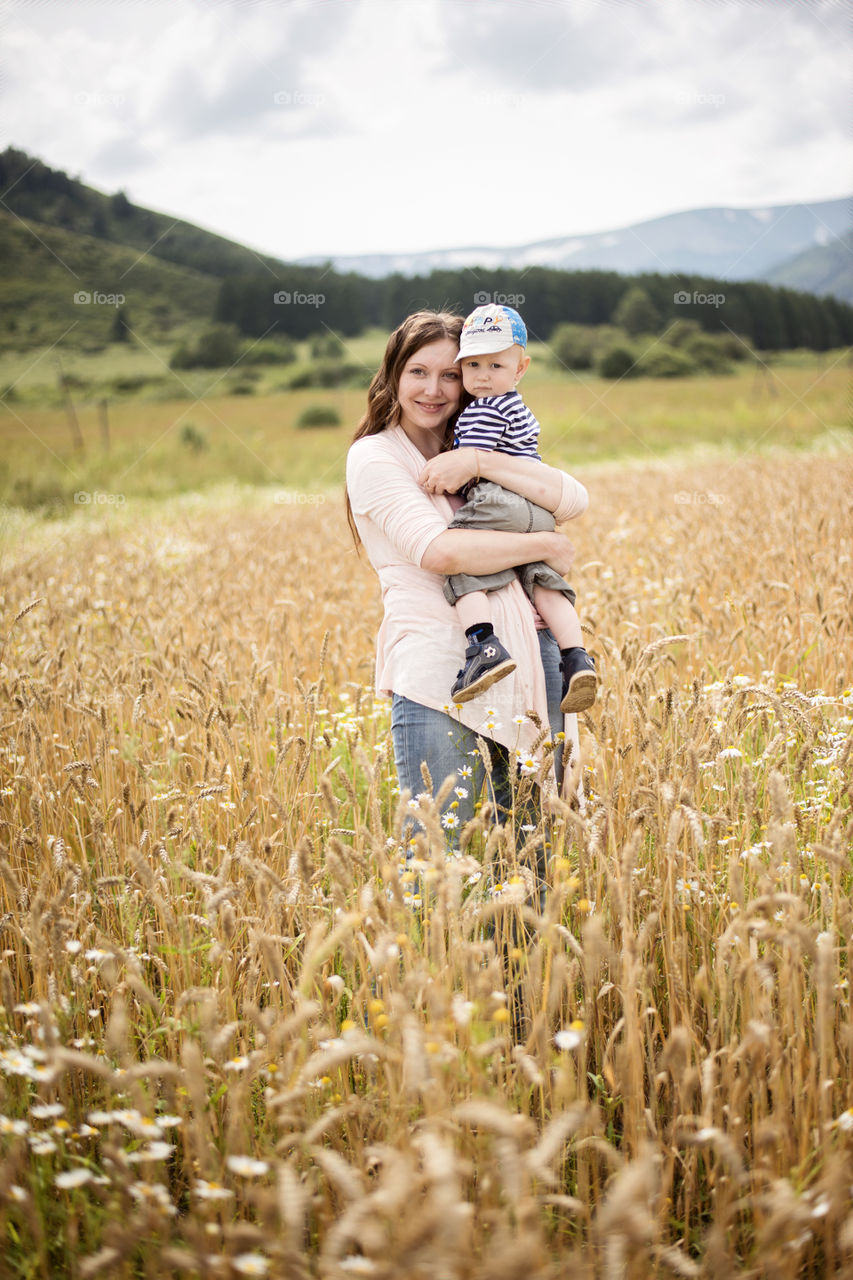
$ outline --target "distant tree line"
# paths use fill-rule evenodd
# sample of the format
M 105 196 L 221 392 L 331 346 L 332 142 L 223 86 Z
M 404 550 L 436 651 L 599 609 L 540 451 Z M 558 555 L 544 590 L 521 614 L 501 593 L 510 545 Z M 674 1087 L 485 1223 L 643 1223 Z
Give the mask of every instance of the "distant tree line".
M 278 333 L 299 339 L 326 328 L 351 337 L 374 325 L 390 331 L 409 313 L 420 308 L 446 308 L 465 314 L 483 301 L 505 301 L 521 310 L 532 337 L 548 342 L 557 327 L 567 323 L 586 326 L 619 325 L 631 334 L 660 332 L 676 320 L 692 319 L 706 334 L 736 334 L 760 351 L 805 348 L 821 351 L 853 343 L 853 307 L 834 298 L 823 298 L 761 283 L 724 281 L 684 274 L 627 276 L 604 270 L 567 271 L 538 267 L 522 270 L 463 269 L 407 278 L 398 273 L 381 279 L 337 272 L 329 265 L 314 267 L 294 265 L 278 272 L 274 280 L 269 274 L 232 275 L 221 282 L 213 319 L 235 325 L 242 334 L 255 337 Z
M 18 215 L 142 251 L 221 281 L 212 319 L 219 324 L 232 325 L 245 337 L 288 336 L 296 340 L 329 330 L 351 337 L 374 325 L 389 331 L 414 309 L 447 308 L 466 314 L 483 299 L 516 301 L 534 338 L 550 341 L 558 325 L 617 326 L 630 335 L 663 332 L 676 319 L 692 319 L 708 335 L 736 334 L 754 348 L 770 351 L 803 347 L 821 351 L 853 343 L 853 307 L 838 300 L 754 282 L 731 282 L 684 274 L 627 276 L 606 270 L 565 271 L 544 267 L 490 270 L 476 267 L 409 277 L 398 274 L 379 279 L 335 271 L 330 265 L 306 266 L 284 264 L 194 226 L 136 206 L 120 191 L 108 196 L 10 146 L 0 154 L 0 185 L 7 208 Z

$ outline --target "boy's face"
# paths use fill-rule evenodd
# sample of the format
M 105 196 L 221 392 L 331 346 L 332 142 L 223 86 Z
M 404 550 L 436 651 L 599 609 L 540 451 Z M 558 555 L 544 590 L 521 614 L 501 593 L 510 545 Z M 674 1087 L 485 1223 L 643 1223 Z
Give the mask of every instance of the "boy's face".
M 521 346 L 516 344 L 500 352 L 478 354 L 464 357 L 459 361 L 464 387 L 475 398 L 501 395 L 514 390 L 530 363 L 530 358 Z

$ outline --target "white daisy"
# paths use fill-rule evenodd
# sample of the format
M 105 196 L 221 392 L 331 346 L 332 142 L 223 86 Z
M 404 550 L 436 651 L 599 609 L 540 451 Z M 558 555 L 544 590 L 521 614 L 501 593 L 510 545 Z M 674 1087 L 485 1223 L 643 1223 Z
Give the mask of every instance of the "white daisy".
M 226 1158 L 226 1166 L 232 1172 L 243 1177 L 255 1177 L 265 1175 L 269 1170 L 270 1166 L 268 1162 L 245 1156 L 231 1155 Z

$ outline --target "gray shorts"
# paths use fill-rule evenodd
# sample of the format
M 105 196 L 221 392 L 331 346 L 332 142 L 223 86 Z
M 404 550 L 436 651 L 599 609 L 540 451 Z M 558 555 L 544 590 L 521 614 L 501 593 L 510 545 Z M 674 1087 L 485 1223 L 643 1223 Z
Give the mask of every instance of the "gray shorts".
M 556 527 L 553 515 L 541 507 L 493 482 L 481 480 L 469 489 L 465 504 L 461 507 L 448 527 L 519 532 L 553 531 Z M 529 598 L 533 601 L 533 588 L 537 585 L 562 592 L 573 605 L 576 597 L 573 590 L 557 572 L 544 562 L 539 561 L 485 575 L 455 574 L 445 578 L 444 593 L 449 603 L 454 604 L 461 596 L 477 591 L 495 591 L 518 578 Z

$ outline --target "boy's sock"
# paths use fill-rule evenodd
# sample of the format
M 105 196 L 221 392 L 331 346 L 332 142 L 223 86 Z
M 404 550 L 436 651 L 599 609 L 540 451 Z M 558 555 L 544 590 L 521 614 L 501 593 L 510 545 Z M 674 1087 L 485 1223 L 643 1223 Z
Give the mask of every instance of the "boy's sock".
M 465 633 L 470 642 L 475 643 L 481 643 L 495 634 L 491 622 L 483 622 L 466 628 Z

